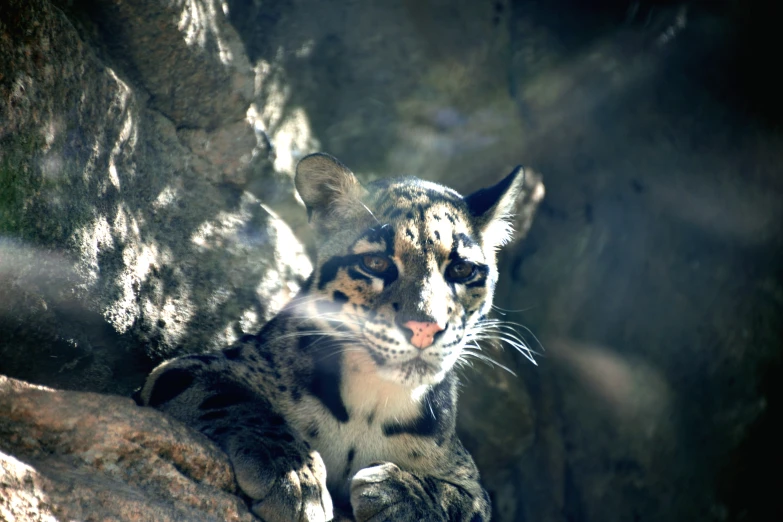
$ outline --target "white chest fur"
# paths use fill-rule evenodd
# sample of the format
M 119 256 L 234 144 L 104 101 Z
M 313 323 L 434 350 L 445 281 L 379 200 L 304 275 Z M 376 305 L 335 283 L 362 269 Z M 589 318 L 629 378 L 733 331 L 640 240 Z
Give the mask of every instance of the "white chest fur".
M 345 354 L 341 384 L 341 397 L 348 413 L 348 422 L 341 422 L 332 415 L 319 400 L 311 396 L 304 397 L 295 411 L 293 422 L 310 443 L 320 454 L 327 468 L 327 482 L 332 491 L 342 495 L 347 495 L 351 477 L 358 471 L 374 462 L 392 462 L 412 468 L 425 463 L 421 460 L 433 443 L 430 439 L 405 434 L 385 435 L 384 427 L 394 423 L 405 424 L 421 416 L 422 401 L 427 389 L 410 389 L 382 379 L 378 376 L 368 355 L 362 352 L 350 352 Z

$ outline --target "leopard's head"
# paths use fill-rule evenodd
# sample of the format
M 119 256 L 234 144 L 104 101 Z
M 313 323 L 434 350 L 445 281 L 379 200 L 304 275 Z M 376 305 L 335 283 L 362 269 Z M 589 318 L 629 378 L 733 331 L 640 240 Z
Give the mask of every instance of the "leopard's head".
M 345 350 L 360 351 L 382 378 L 410 387 L 437 383 L 471 350 L 481 330 L 480 325 L 490 309 L 497 279 L 496 252 L 511 236 L 510 218 L 514 213 L 523 185 L 524 171 L 519 166 L 496 185 L 465 197 L 451 189 L 415 178 L 400 178 L 377 181 L 363 187 L 349 169 L 328 154 L 313 154 L 302 159 L 298 164 L 295 183 L 318 235 L 317 258 L 310 284 L 308 308 L 310 316 L 339 339 Z

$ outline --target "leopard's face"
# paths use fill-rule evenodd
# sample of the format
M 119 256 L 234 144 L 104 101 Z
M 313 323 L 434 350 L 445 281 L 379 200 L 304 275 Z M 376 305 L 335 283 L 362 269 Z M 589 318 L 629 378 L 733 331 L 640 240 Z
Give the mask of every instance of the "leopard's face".
M 524 171 L 520 166 L 495 185 L 463 197 L 451 189 L 414 178 L 403 178 L 376 182 L 365 188 L 345 166 L 328 154 L 315 153 L 300 160 L 294 182 L 320 238 L 315 270 L 308 284 L 307 320 L 319 322 L 328 342 L 321 344 L 323 350 L 346 354 L 358 367 L 367 366 L 383 378 L 411 388 L 440 382 L 480 334 L 478 326 L 490 307 L 497 275 L 495 251 L 510 238 L 511 221 L 524 181 Z M 363 354 L 359 365 L 355 353 Z
M 374 364 L 374 369 L 382 378 L 411 387 L 439 382 L 460 358 L 471 338 L 470 333 L 490 307 L 497 275 L 494 247 L 486 244 L 475 221 L 462 197 L 451 189 L 414 179 L 401 179 L 368 187 L 370 191 L 363 199 L 363 213 L 345 223 L 346 230 L 336 232 L 321 245 L 312 287 L 319 297 L 319 316 L 333 327 L 345 332 L 348 349 L 364 349 Z

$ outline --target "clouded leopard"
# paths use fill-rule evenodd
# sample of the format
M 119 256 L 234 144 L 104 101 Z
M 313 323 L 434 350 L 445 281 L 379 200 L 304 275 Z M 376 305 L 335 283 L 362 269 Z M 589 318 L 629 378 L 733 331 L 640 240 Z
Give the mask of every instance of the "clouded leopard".
M 331 520 L 334 504 L 352 512 L 357 521 L 488 521 L 491 509 L 474 462 L 455 434 L 457 384 L 454 367 L 467 353 L 490 308 L 497 277 L 496 250 L 510 238 L 510 221 L 522 188 L 523 171 L 520 166 L 494 186 L 463 197 L 454 190 L 414 178 L 388 179 L 363 186 L 341 162 L 326 154 L 312 154 L 299 161 L 294 182 L 318 236 L 316 267 L 299 295 L 255 335 L 246 335 L 222 352 L 179 357 L 157 366 L 135 397 L 139 404 L 161 409 L 206 434 L 229 455 L 239 486 L 257 515 L 268 522 Z

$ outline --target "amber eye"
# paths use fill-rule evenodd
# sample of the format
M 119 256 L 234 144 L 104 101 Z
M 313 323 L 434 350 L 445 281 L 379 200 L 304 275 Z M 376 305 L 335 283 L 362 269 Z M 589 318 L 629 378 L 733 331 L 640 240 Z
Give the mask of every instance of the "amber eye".
M 365 255 L 362 259 L 363 268 L 372 273 L 380 274 L 386 271 L 391 265 L 391 261 L 387 257 L 376 255 Z
M 470 278 L 474 275 L 476 268 L 475 264 L 464 260 L 456 261 L 450 264 L 446 271 L 446 275 L 449 280 L 456 282 L 464 281 Z

